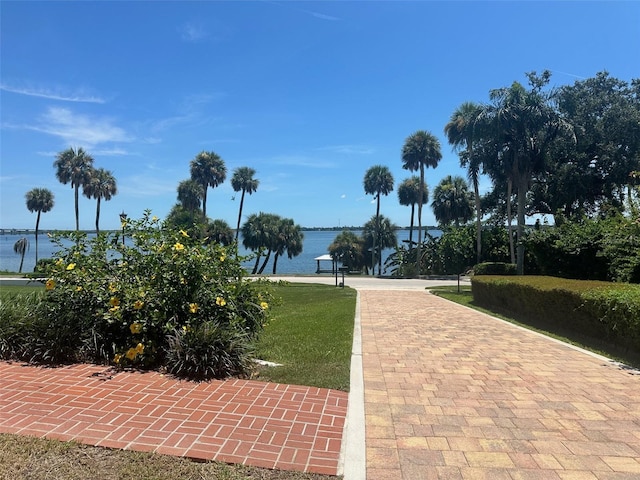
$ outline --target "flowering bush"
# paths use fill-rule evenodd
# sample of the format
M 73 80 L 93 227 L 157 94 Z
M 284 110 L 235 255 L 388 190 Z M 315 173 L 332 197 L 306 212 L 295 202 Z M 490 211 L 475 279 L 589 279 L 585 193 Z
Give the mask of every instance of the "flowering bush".
M 54 264 L 48 270 L 41 312 L 50 328 L 60 331 L 73 331 L 75 343 L 75 360 L 88 359 L 123 366 L 165 367 L 172 372 L 199 378 L 222 377 L 245 372 L 250 344 L 265 324 L 271 299 L 267 282 L 249 281 L 233 246 L 227 247 L 202 239 L 192 238 L 186 231 L 167 228 L 147 211 L 142 219 L 122 224 L 127 240 L 116 234 L 102 234 L 90 240 L 83 234 L 70 233 L 53 238 L 61 249 Z M 210 353 L 214 349 L 238 349 L 222 361 Z M 187 359 L 182 353 L 187 345 L 206 344 L 204 349 L 190 348 Z M 72 246 L 64 248 L 62 242 L 65 237 L 73 239 Z M 217 332 L 216 341 L 211 343 L 213 332 Z

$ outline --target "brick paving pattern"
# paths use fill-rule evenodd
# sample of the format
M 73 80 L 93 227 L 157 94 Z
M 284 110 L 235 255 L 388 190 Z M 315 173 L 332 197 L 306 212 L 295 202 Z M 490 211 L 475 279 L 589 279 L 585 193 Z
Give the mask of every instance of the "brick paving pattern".
M 368 480 L 469 479 L 513 480 L 522 479 L 640 479 L 640 376 L 606 361 L 423 292 L 405 291 L 389 292 L 360 290 L 366 427 L 366 467 Z
M 287 470 L 306 471 L 333 475 L 337 473 L 348 395 L 342 391 L 241 380 L 218 381 L 195 383 L 176 380 L 153 372 L 145 373 L 115 372 L 100 366 L 80 365 L 58 368 L 40 368 L 0 362 L 0 432 L 76 441 L 97 446 L 143 451 Z

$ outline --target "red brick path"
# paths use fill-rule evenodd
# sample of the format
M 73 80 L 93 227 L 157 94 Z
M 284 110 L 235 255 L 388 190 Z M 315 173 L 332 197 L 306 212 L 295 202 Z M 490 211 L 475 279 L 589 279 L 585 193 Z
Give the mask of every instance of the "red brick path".
M 324 389 L 240 380 L 218 381 L 196 383 L 181 381 L 156 373 L 115 372 L 100 366 L 80 365 L 58 368 L 40 368 L 0 362 L 0 432 L 76 441 L 106 447 L 136 450 L 279 469 L 305 471 L 336 475 L 347 408 L 347 393 Z

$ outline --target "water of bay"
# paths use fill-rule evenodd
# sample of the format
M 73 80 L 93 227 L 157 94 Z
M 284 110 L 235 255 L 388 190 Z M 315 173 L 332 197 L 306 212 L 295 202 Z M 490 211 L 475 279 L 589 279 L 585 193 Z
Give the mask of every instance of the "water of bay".
M 290 260 L 286 255 L 278 260 L 277 269 L 277 274 L 312 274 L 316 273 L 317 263 L 314 258 L 328 253 L 328 248 L 340 231 L 332 230 L 326 230 L 318 231 L 304 231 L 303 252 Z M 24 258 L 23 272 L 32 272 L 35 265 L 35 236 L 32 232 L 28 234 L 8 234 L 0 235 L 0 270 L 5 271 L 17 272 L 20 264 L 20 256 L 14 252 L 14 245 L 20 238 L 27 237 L 30 246 Z M 58 246 L 51 242 L 45 234 L 39 234 L 38 258 L 53 258 L 58 250 Z M 397 231 L 398 245 L 409 238 L 409 229 Z M 272 258 L 263 273 L 272 273 Z M 383 252 L 383 260 L 393 251 L 393 249 L 388 249 Z M 442 232 L 438 230 L 429 230 L 430 234 L 437 236 Z M 330 268 L 330 262 L 325 262 L 320 268 Z M 241 248 L 240 254 L 245 255 L 249 253 Z M 414 241 L 418 235 L 414 229 Z M 354 231 L 358 236 L 362 232 Z

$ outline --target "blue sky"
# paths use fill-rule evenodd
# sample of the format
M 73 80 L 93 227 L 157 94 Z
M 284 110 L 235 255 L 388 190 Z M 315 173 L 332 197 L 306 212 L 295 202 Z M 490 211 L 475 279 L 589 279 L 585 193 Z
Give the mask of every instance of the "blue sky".
M 95 158 L 95 166 L 113 171 L 120 191 L 111 201 L 102 203 L 101 224 L 102 229 L 119 228 L 119 212 L 138 218 L 146 208 L 162 219 L 176 201 L 176 184 L 189 176 L 189 163 L 200 150 L 214 151 L 225 160 L 229 174 L 223 186 L 209 190 L 207 213 L 235 227 L 240 200 L 229 184 L 233 170 L 241 165 L 257 169 L 258 191 L 246 199 L 243 216 L 261 211 L 290 217 L 303 227 L 361 225 L 376 213 L 372 197 L 364 194 L 363 177 L 368 168 L 379 163 L 390 167 L 397 185 L 411 173 L 402 169 L 400 154 L 405 137 L 422 128 L 440 137 L 443 157 L 438 168 L 426 172 L 430 190 L 447 174 L 464 174 L 442 131 L 452 112 L 464 101 L 487 102 L 488 90 L 526 81 L 525 72 L 552 70 L 552 86 L 569 84 L 603 70 L 622 80 L 640 77 L 640 2 L 419 1 L 413 2 L 277 2 L 148 1 L 64 2 L 1 1 L 0 61 L 0 228 L 34 228 L 36 214 L 26 210 L 24 194 L 34 187 L 48 187 L 55 195 L 55 208 L 41 219 L 41 229 L 74 228 L 72 188 L 57 181 L 53 165 L 56 153 L 73 146 L 86 148 Z M 381 211 L 399 225 L 409 225 L 410 208 L 399 205 L 396 190 L 382 200 Z M 80 228 L 94 228 L 95 200 L 80 199 Z M 423 224 L 435 224 L 432 211 L 426 208 Z

